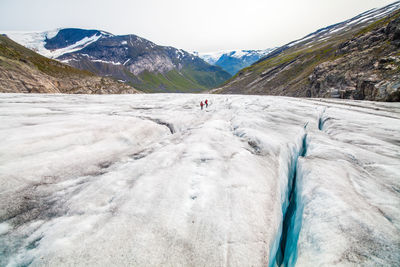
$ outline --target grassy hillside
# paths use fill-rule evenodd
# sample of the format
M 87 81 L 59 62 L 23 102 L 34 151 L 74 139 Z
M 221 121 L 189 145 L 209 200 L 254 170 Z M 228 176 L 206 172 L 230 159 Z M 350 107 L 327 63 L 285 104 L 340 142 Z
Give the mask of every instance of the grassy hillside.
M 203 71 L 188 67 L 179 70 L 172 70 L 165 73 L 155 73 L 147 71 L 142 72 L 137 78 L 139 78 L 138 82 L 132 84 L 136 88 L 145 92 L 181 92 L 185 93 L 194 92 L 199 92 L 207 90 L 223 83 L 228 77 L 224 78 L 217 72 Z

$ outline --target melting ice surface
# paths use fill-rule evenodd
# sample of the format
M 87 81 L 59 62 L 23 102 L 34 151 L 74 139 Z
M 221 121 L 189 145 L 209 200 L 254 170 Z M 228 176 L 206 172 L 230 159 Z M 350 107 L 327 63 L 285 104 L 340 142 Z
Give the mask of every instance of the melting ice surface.
M 0 100 L 0 266 L 48 265 L 145 266 L 307 266 L 335 265 L 400 266 L 400 105 L 396 103 L 357 102 L 332 100 L 313 100 L 258 96 L 225 96 L 164 94 L 110 96 L 1 94 Z M 202 112 L 199 108 L 199 102 L 207 97 L 211 105 Z

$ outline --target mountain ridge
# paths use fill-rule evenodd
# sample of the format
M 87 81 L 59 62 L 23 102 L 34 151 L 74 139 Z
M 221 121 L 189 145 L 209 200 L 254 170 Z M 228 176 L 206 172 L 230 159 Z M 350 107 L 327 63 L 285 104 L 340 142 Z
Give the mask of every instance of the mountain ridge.
M 211 91 L 215 93 L 257 94 L 279 95 L 305 97 L 326 97 L 389 101 L 399 101 L 399 87 L 400 57 L 398 43 L 400 2 L 396 2 L 382 8 L 369 10 L 351 19 L 325 27 L 278 48 L 268 55 L 248 67 L 243 69 L 217 89 Z
M 228 72 L 232 75 L 235 75 L 239 70 L 251 65 L 252 64 L 272 52 L 276 48 L 267 48 L 269 49 L 257 50 L 247 50 L 243 49 L 239 50 L 229 50 L 221 51 L 206 53 L 202 53 L 194 52 L 194 54 L 198 56 L 210 64 L 218 66 L 222 68 Z
M 133 93 L 139 93 L 139 91 L 131 87 L 110 78 L 100 77 L 90 72 L 77 69 L 40 55 L 33 51 L 13 41 L 6 36 L 0 35 L 0 92 L 5 93 L 73 93 L 96 94 Z
M 177 49 L 170 46 L 160 46 L 144 38 L 134 35 L 115 35 L 102 31 L 71 28 L 65 28 L 53 31 L 38 33 L 19 33 L 11 32 L 5 33 L 16 41 L 21 43 L 45 56 L 50 57 L 77 68 L 90 71 L 103 76 L 110 76 L 145 92 L 200 92 L 218 86 L 232 76 L 219 67 L 210 65 L 198 57 L 181 49 Z

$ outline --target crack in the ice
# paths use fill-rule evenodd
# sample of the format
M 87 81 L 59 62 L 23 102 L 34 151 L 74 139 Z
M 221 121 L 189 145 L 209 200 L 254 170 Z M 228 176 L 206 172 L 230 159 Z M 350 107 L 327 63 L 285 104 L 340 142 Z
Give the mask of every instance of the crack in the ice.
M 151 110 L 158 109 L 162 109 L 162 107 L 136 107 L 130 106 L 131 109 L 136 110 Z
M 259 155 L 261 154 L 261 149 L 257 142 L 254 140 L 248 140 L 248 144 L 252 149 L 253 150 L 249 150 L 252 154 Z
M 171 134 L 174 134 L 176 132 L 174 127 L 173 124 L 166 122 L 160 119 L 153 118 L 142 116 L 141 116 L 138 118 L 149 120 L 154 122 L 160 125 L 164 126 L 168 128 Z
M 153 150 L 155 149 L 145 149 L 140 151 L 129 155 L 128 157 L 133 159 L 134 160 L 138 160 L 146 157 L 155 151 Z
M 334 118 L 324 118 L 326 119 L 319 118 L 319 127 L 318 127 L 320 131 L 323 131 L 325 123 L 329 120 L 331 120 Z
M 325 107 L 320 114 L 318 120 L 318 129 L 321 131 L 323 131 L 324 124 L 326 120 L 323 119 L 324 113 L 325 115 L 326 108 L 327 107 Z
M 98 164 L 98 166 L 102 169 L 106 169 L 110 167 L 113 163 L 114 162 L 108 161 L 104 161 Z
M 233 136 L 238 137 L 241 141 L 246 142 L 249 146 L 251 148 L 246 148 L 247 151 L 254 155 L 262 155 L 262 148 L 261 148 L 258 140 L 251 138 L 245 138 L 245 135 L 247 135 L 243 132 L 240 133 L 236 130 L 240 127 L 236 126 L 233 126 L 232 119 L 230 121 L 231 127 L 231 131 L 233 135 Z
M 289 176 L 288 178 L 290 186 L 288 200 L 289 198 L 289 204 L 287 208 L 284 212 L 283 219 L 282 231 L 279 246 L 276 255 L 275 259 L 278 266 L 293 266 L 297 257 L 297 242 L 300 228 L 297 224 L 301 223 L 296 220 L 296 213 L 299 212 L 298 207 L 297 199 L 298 189 L 297 183 L 298 170 L 297 166 L 299 157 L 305 157 L 307 153 L 307 135 L 306 132 L 303 136 L 301 146 L 298 154 L 294 156 L 289 164 Z M 306 128 L 307 124 L 303 127 Z
M 36 238 L 27 245 L 26 248 L 27 250 L 31 250 L 36 248 L 39 244 L 40 242 L 43 238 L 44 237 L 43 234 L 41 235 L 40 236 Z
M 318 128 L 321 132 L 323 129 L 323 122 L 322 117 L 320 117 L 318 123 Z

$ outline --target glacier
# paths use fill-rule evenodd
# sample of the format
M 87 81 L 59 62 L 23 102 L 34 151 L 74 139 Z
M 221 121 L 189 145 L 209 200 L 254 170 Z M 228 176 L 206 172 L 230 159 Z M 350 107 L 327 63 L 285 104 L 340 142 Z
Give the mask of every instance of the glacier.
M 0 266 L 94 266 L 332 266 L 400 266 L 400 104 L 322 99 L 302 99 L 282 97 L 191 94 L 112 95 L 74 95 L 0 94 Z M 199 102 L 207 98 L 210 104 L 208 108 L 200 111 Z

